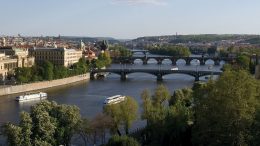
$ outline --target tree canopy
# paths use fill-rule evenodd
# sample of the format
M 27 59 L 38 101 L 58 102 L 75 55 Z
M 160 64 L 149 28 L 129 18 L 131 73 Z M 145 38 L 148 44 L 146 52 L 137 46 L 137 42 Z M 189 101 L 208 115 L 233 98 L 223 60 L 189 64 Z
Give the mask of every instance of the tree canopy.
M 39 103 L 32 107 L 30 113 L 25 112 L 21 112 L 20 118 L 20 122 L 17 126 L 8 122 L 4 127 L 4 133 L 7 138 L 8 145 L 13 146 L 39 146 L 64 145 L 69 145 L 73 135 L 76 131 L 77 127 L 81 120 L 81 117 L 79 112 L 79 108 L 74 106 L 64 105 L 59 105 L 54 102 L 43 101 Z

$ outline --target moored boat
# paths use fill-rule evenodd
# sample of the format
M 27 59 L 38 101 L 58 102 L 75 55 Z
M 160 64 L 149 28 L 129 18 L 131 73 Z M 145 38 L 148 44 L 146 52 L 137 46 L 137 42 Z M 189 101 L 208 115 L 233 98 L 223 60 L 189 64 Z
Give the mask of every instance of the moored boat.
M 27 93 L 23 95 L 21 95 L 17 97 L 16 96 L 16 101 L 21 102 L 23 102 L 35 100 L 42 100 L 47 98 L 47 93 L 42 92 L 39 92 L 35 93 Z

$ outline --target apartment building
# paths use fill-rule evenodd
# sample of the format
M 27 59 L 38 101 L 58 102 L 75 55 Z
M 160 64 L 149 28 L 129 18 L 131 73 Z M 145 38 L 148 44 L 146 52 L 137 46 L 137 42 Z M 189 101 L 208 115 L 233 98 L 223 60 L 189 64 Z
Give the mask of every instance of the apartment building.
M 29 55 L 35 57 L 35 60 L 36 64 L 43 64 L 45 60 L 47 60 L 51 62 L 55 65 L 59 66 L 63 66 L 68 67 L 78 62 L 81 57 L 82 59 L 82 50 L 71 49 L 61 48 L 33 48 L 29 49 Z

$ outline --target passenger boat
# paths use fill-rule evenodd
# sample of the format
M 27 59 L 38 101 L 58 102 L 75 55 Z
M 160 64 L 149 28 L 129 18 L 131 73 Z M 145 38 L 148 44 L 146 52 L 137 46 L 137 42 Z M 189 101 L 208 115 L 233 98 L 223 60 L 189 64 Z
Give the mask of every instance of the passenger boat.
M 35 93 L 26 93 L 25 95 L 21 95 L 17 97 L 16 96 L 16 101 L 21 102 L 23 102 L 35 100 L 42 100 L 47 98 L 47 93 L 42 92 L 39 92 Z
M 104 100 L 104 105 L 108 105 L 115 104 L 119 103 L 125 100 L 127 98 L 124 96 L 120 95 L 116 95 L 114 96 L 113 96 L 106 98 L 105 102 Z

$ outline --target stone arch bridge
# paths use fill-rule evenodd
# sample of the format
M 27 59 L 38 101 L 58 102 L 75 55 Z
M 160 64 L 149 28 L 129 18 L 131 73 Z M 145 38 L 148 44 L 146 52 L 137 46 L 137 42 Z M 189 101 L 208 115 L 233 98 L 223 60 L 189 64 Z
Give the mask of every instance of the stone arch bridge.
M 184 74 L 189 75 L 195 78 L 195 81 L 199 81 L 199 78 L 203 76 L 210 75 L 221 75 L 222 72 L 212 71 L 201 71 L 183 70 L 168 70 L 144 69 L 98 69 L 96 70 L 92 70 L 90 73 L 90 77 L 91 79 L 95 79 L 95 74 L 100 73 L 114 73 L 120 75 L 121 79 L 122 80 L 126 80 L 128 74 L 135 73 L 146 73 L 151 74 L 157 77 L 158 82 L 159 81 L 163 80 L 163 76 L 165 75 L 172 74 Z
M 199 60 L 200 64 L 201 65 L 205 65 L 205 64 L 207 60 L 211 60 L 214 61 L 214 65 L 220 65 L 221 60 L 222 61 L 225 61 L 227 63 L 234 63 L 236 59 L 237 58 L 220 57 L 174 57 L 168 56 L 170 57 L 165 56 L 161 57 L 149 56 L 142 56 L 140 57 L 118 57 L 112 58 L 114 62 L 121 63 L 128 63 L 133 64 L 135 60 L 140 59 L 138 60 L 142 60 L 143 64 L 147 64 L 149 59 L 155 59 L 157 62 L 157 64 L 163 64 L 161 63 L 165 60 L 170 60 L 172 63 L 172 65 L 176 65 L 176 62 L 181 59 L 185 60 L 186 64 L 186 65 L 190 65 L 192 60 Z

